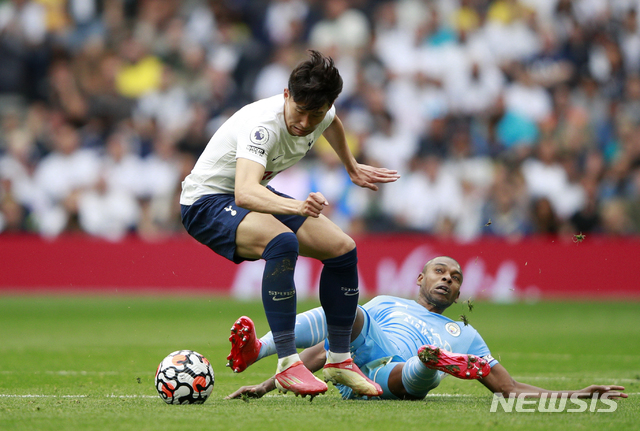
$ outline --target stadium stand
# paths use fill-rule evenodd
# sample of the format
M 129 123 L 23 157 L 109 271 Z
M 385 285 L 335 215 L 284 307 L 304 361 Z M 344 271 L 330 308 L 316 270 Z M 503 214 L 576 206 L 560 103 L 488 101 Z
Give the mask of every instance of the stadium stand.
M 635 2 L 608 1 L 476 0 L 307 0 L 109 0 L 4 0 L 0 8 L 0 233 L 30 233 L 51 239 L 74 231 L 118 242 L 128 234 L 151 240 L 183 233 L 177 198 L 181 182 L 217 127 L 242 104 L 283 91 L 291 67 L 306 56 L 305 49 L 316 48 L 335 58 L 346 85 L 336 105 L 359 159 L 399 170 L 403 177 L 376 196 L 345 181 L 320 142 L 309 161 L 275 177 L 283 190 L 298 197 L 318 188 L 336 204 L 328 208 L 344 230 L 352 234 L 378 232 L 417 232 L 467 241 L 487 235 L 513 239 L 534 235 L 600 234 L 610 236 L 637 235 L 640 230 L 640 25 Z

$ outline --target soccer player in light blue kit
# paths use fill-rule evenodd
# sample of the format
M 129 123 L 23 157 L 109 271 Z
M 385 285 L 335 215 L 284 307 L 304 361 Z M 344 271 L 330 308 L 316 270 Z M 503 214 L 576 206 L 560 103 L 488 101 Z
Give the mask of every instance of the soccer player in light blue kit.
M 445 373 L 464 379 L 477 379 L 490 390 L 508 397 L 520 394 L 574 394 L 587 398 L 595 394 L 611 397 L 627 397 L 618 390 L 624 390 L 623 386 L 605 386 L 593 385 L 578 391 L 550 391 L 515 381 L 498 361 L 491 356 L 489 349 L 479 333 L 472 326 L 443 317 L 441 313 L 458 299 L 463 278 L 460 264 L 450 257 L 441 256 L 428 261 L 416 280 L 420 289 L 417 301 L 388 296 L 379 296 L 359 308 L 352 332 L 351 352 L 353 360 L 368 377 L 383 388 L 382 399 L 422 399 L 439 384 Z M 299 348 L 307 348 L 299 355 L 311 372 L 321 369 L 325 363 L 326 353 L 325 349 L 326 325 L 321 307 L 298 315 L 296 323 L 296 343 Z M 255 329 L 250 319 L 243 316 L 234 323 L 231 340 L 237 332 L 243 334 L 244 341 L 243 356 L 235 358 L 243 369 L 255 361 L 275 353 L 270 332 L 259 340 L 255 336 Z M 243 396 L 259 397 L 276 388 L 272 378 L 258 385 L 242 387 L 227 397 L 227 400 Z M 354 398 L 353 390 L 343 385 L 337 385 L 344 398 Z

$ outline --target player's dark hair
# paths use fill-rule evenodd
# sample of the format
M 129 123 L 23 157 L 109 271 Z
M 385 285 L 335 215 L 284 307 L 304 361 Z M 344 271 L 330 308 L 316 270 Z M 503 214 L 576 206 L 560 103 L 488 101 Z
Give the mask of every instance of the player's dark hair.
M 318 109 L 325 105 L 331 106 L 335 101 L 342 90 L 343 86 L 343 81 L 331 57 L 325 56 L 319 52 L 314 50 L 309 50 L 310 54 L 310 59 L 299 64 L 292 72 L 289 78 L 288 85 L 289 92 L 295 103 L 305 110 L 313 110 Z

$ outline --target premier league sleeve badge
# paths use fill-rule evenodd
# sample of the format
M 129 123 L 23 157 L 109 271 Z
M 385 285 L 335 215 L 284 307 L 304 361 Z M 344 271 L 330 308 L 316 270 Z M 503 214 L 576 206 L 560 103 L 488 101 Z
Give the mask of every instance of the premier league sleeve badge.
M 261 126 L 257 126 L 251 130 L 250 135 L 250 140 L 253 144 L 257 145 L 261 145 L 266 144 L 269 140 L 269 131 L 265 127 Z

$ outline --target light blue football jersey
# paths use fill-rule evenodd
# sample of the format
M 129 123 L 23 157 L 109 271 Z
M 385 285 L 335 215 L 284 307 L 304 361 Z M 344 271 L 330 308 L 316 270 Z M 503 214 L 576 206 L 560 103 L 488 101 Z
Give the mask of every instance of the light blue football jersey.
M 393 356 L 393 362 L 403 362 L 416 355 L 419 348 L 426 344 L 434 345 L 454 353 L 466 353 L 485 358 L 492 367 L 499 362 L 491 356 L 488 346 L 478 332 L 470 325 L 454 321 L 447 317 L 429 311 L 424 307 L 413 300 L 389 296 L 378 296 L 362 306 L 369 316 L 382 331 L 384 340 L 378 340 L 376 351 L 364 352 L 367 356 L 371 355 L 376 357 L 354 357 L 355 362 L 364 364 L 384 356 Z M 367 335 L 376 337 L 377 330 Z

